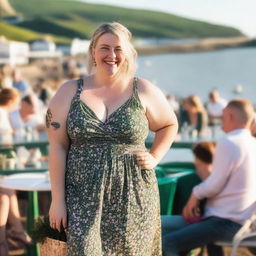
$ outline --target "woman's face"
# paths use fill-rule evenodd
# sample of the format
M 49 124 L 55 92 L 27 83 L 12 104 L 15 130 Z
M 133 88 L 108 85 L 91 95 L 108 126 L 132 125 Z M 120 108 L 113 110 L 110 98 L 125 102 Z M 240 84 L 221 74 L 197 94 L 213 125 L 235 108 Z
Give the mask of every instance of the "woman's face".
M 190 103 L 186 100 L 185 100 L 183 105 L 184 109 L 188 111 L 189 113 L 193 108 Z
M 125 60 L 125 48 L 124 44 L 120 39 L 120 38 L 115 35 L 111 33 L 106 33 L 99 37 L 99 38 L 93 51 L 93 56 L 96 62 L 97 70 L 98 71 L 106 73 L 111 76 L 115 75 L 120 69 L 123 64 Z

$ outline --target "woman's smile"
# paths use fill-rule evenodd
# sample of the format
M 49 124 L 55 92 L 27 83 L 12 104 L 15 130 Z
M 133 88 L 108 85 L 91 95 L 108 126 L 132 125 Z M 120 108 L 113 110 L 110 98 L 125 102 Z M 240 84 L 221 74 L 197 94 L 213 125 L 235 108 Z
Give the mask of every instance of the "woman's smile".
M 125 54 L 123 50 L 122 43 L 120 39 L 117 36 L 110 33 L 106 33 L 100 37 L 95 48 L 94 52 L 94 56 L 96 63 L 97 68 L 98 70 L 103 69 L 108 72 L 112 74 L 116 74 L 121 66 L 125 59 Z

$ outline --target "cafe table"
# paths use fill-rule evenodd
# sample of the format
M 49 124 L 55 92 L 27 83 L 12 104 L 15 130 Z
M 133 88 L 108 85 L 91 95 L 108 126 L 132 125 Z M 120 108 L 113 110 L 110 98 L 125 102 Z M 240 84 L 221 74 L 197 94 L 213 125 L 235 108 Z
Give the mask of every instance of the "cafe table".
M 0 176 L 0 186 L 4 188 L 17 190 L 22 191 L 28 191 L 28 202 L 27 225 L 27 230 L 30 235 L 34 226 L 35 218 L 39 216 L 38 196 L 37 192 L 42 191 L 50 191 L 51 186 L 50 185 L 48 172 L 43 172 L 39 173 L 33 172 L 29 172 L 25 173 L 21 173 L 5 176 Z M 38 244 L 33 246 L 28 248 L 27 255 L 32 256 L 40 256 Z

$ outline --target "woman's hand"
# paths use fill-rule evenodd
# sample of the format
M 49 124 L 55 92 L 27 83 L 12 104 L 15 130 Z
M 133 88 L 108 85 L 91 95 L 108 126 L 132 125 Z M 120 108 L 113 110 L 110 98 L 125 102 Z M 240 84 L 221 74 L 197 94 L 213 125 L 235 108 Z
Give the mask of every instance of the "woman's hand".
M 60 227 L 63 227 L 66 232 L 67 226 L 67 215 L 66 204 L 64 203 L 56 203 L 52 202 L 50 208 L 49 212 L 49 216 L 50 224 L 51 228 L 56 229 L 60 232 L 61 232 L 62 228 Z
M 137 150 L 139 151 L 134 151 L 134 153 L 136 156 L 137 164 L 143 169 L 149 170 L 154 168 L 158 164 L 158 160 L 152 155 L 154 154 L 147 152 L 149 151 L 143 150 Z

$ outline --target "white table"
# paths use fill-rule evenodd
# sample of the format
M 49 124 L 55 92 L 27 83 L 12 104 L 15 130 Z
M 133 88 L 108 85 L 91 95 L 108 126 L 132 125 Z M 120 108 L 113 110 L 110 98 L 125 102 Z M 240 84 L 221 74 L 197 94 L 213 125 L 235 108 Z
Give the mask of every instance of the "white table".
M 2 176 L 0 179 L 0 186 L 4 188 L 17 190 L 26 191 L 50 191 L 51 187 L 46 173 L 22 173 L 18 174 L 15 174 L 7 176 Z
M 37 191 L 49 191 L 51 188 L 47 173 L 47 172 L 43 173 L 25 173 L 15 174 L 7 176 L 0 176 L 0 187 L 11 189 L 24 191 L 28 191 L 28 203 L 27 224 L 27 228 L 30 235 L 34 227 L 34 223 L 35 219 L 39 215 L 38 196 Z M 36 245 L 28 248 L 27 253 L 30 256 L 38 256 L 40 255 L 39 251 L 39 247 Z

